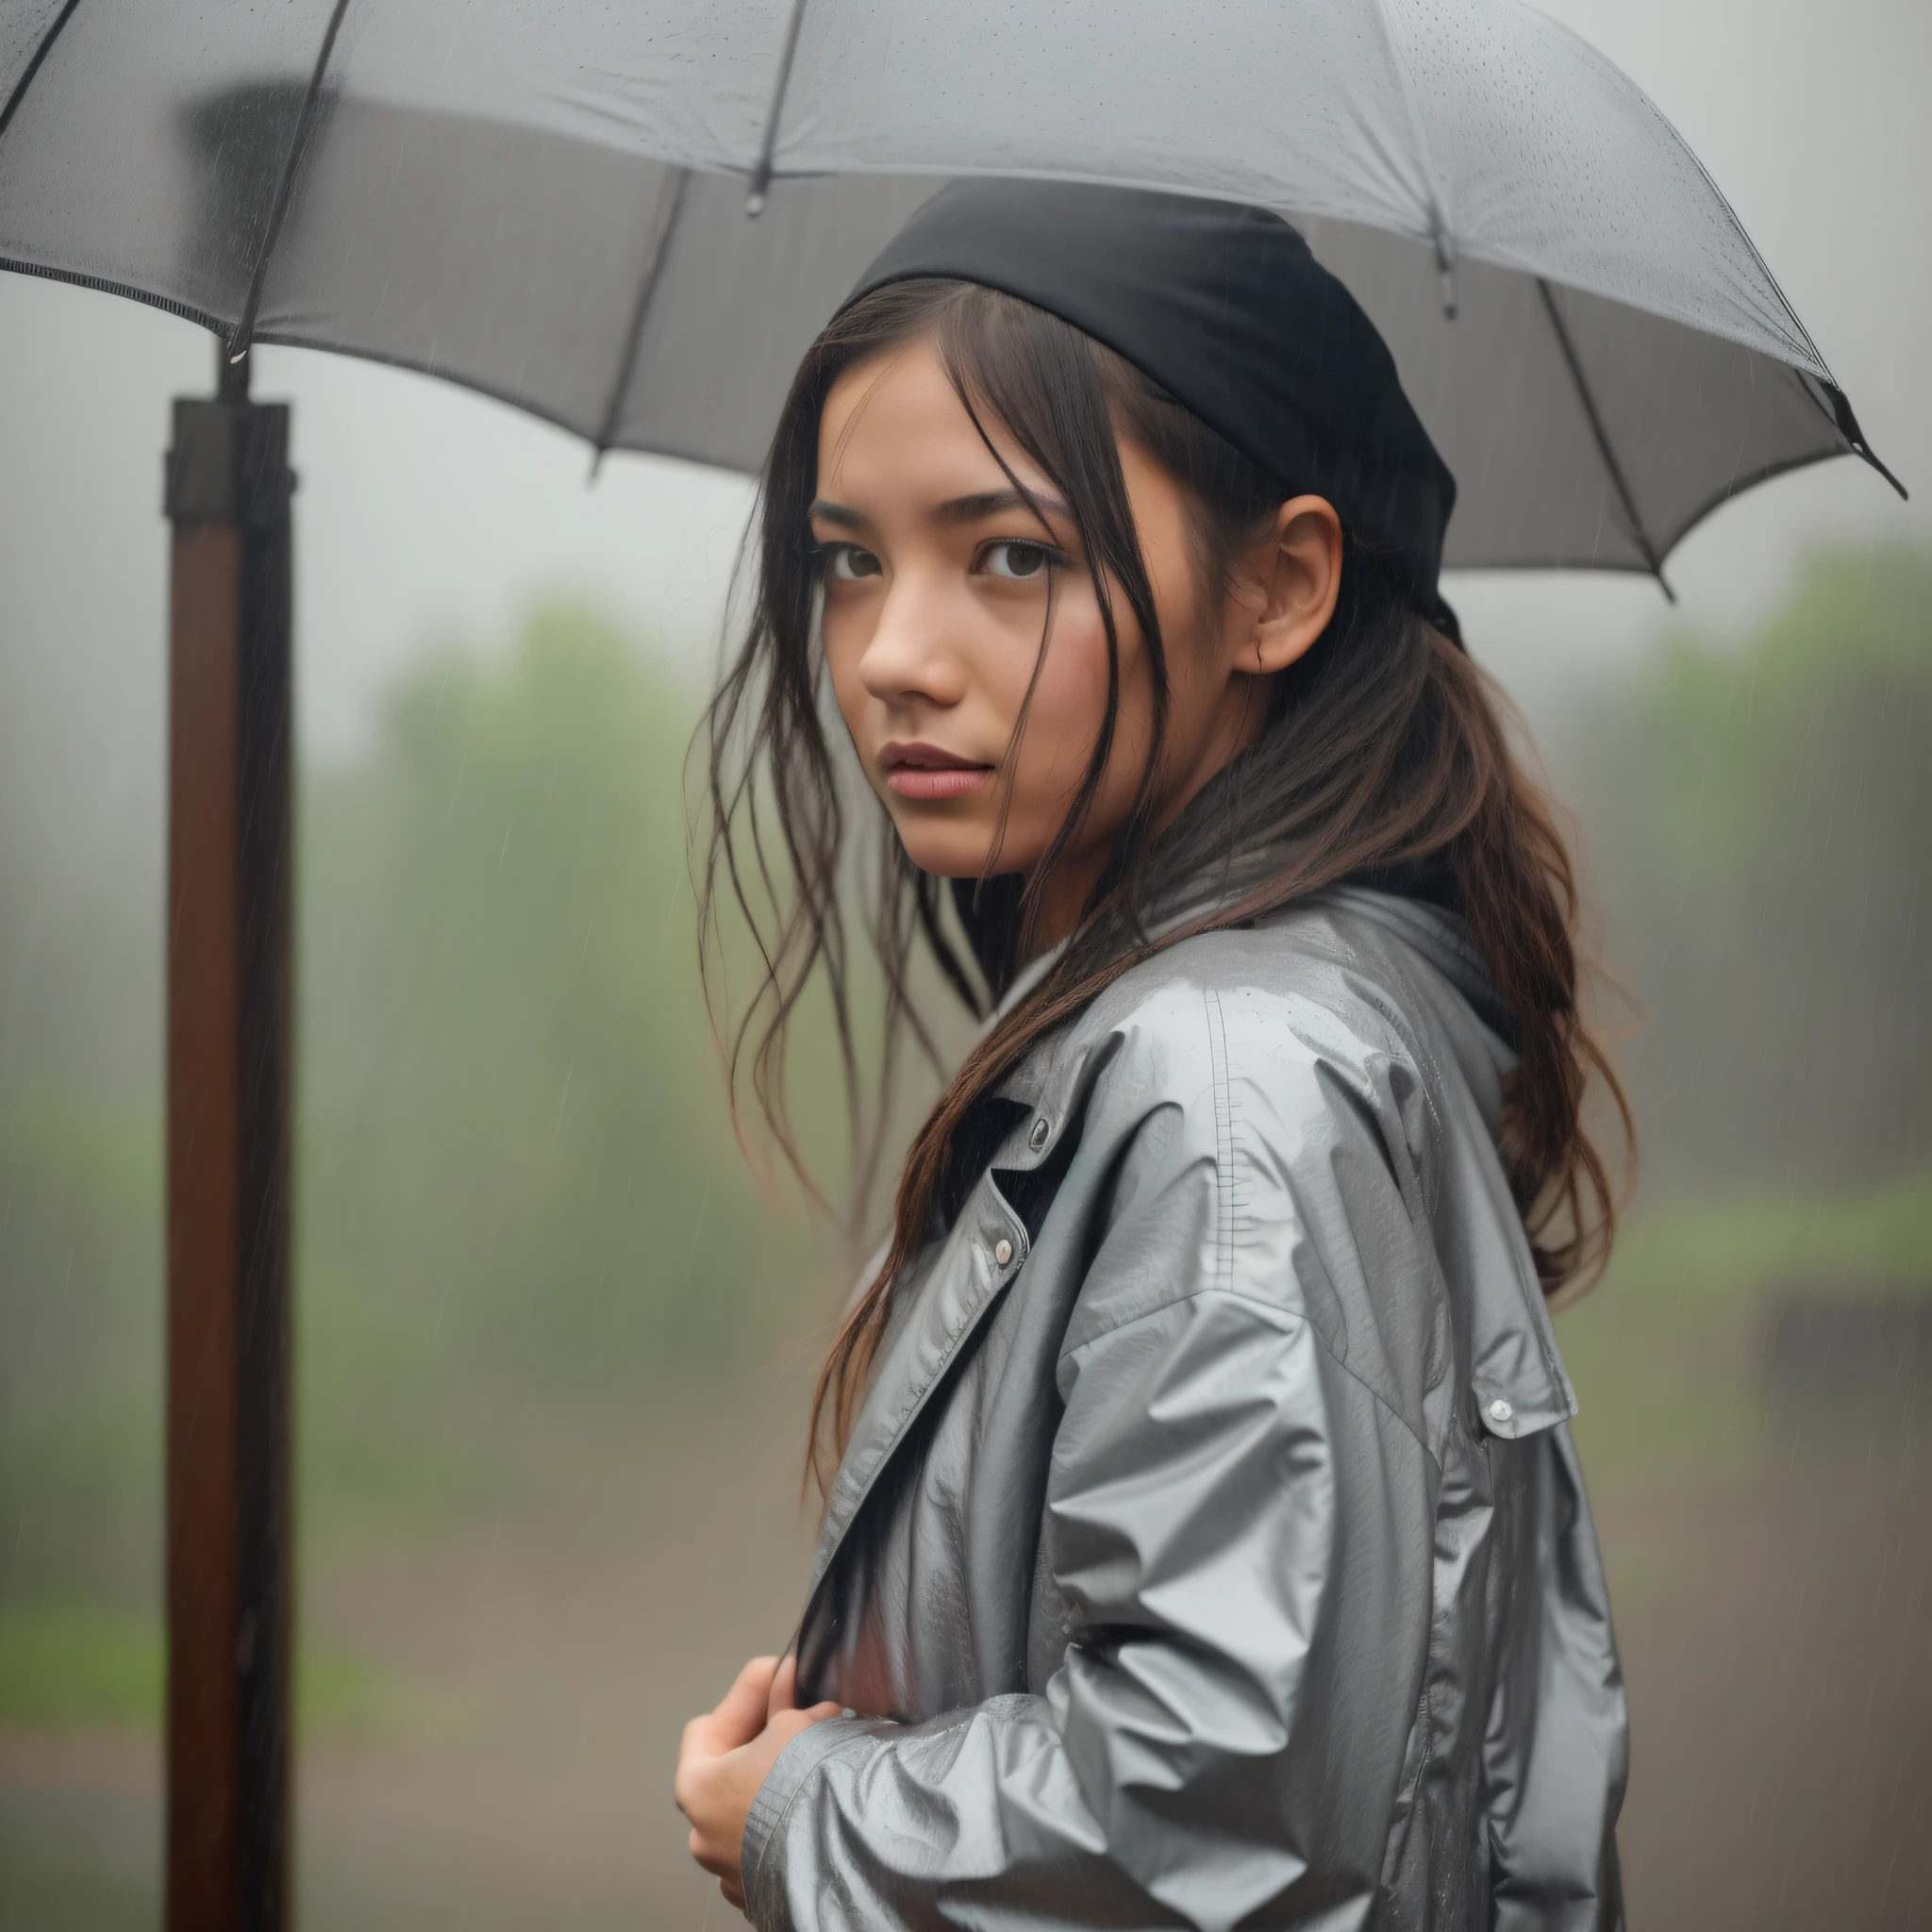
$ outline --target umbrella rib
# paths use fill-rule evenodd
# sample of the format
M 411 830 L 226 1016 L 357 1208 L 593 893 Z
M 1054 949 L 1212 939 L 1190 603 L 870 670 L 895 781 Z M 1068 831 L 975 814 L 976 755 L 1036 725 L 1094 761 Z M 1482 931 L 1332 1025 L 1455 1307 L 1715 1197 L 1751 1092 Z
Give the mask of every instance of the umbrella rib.
M 1454 320 L 1457 312 L 1457 253 L 1454 236 L 1446 210 L 1442 181 L 1435 163 L 1432 147 L 1423 122 L 1406 50 L 1397 32 L 1388 0 L 1377 0 L 1377 8 L 1424 179 L 1431 240 L 1441 286 L 1445 317 Z
M 322 84 L 349 0 L 335 0 L 298 114 L 290 148 L 277 186 L 262 242 L 251 277 L 242 313 L 229 345 L 229 362 L 239 362 L 247 353 L 253 336 L 269 264 L 279 237 L 292 192 L 294 179 L 318 109 Z
M 1615 452 L 1575 348 L 1548 281 L 1539 275 L 1536 285 L 1604 465 L 1623 507 L 1644 562 L 1671 603 L 1676 603 L 1675 593 L 1663 575 L 1662 561 L 1645 527 L 1632 491 Z
M 801 30 L 806 0 L 794 0 L 784 41 L 772 103 L 766 120 L 759 154 L 752 175 L 746 204 L 746 213 L 754 217 L 762 212 L 773 173 L 781 115 Z
M 58 16 L 44 34 L 0 111 L 0 137 L 4 137 L 22 102 L 51 49 L 75 10 L 79 0 L 66 0 Z
M 622 404 L 632 375 L 648 316 L 663 275 L 669 252 L 681 217 L 691 171 L 678 167 L 650 259 L 637 293 L 617 374 L 597 430 L 591 474 L 593 479 L 605 453 L 611 446 Z

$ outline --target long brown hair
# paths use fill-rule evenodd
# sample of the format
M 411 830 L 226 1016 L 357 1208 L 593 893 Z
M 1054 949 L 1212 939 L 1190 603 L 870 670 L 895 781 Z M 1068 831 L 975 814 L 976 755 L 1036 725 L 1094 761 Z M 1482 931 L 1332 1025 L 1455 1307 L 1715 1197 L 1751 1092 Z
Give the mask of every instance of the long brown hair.
M 912 995 L 912 961 L 923 944 L 956 994 L 976 1013 L 998 1000 L 1028 949 L 1041 892 L 1097 792 L 1117 728 L 1121 671 L 1115 597 L 1130 608 L 1153 672 L 1154 736 L 1138 799 L 1072 935 L 1044 974 L 972 1046 L 913 1139 L 899 1178 L 885 1261 L 841 1322 L 818 1377 L 812 1410 L 812 1469 L 841 1454 L 904 1269 L 933 1234 L 951 1148 L 967 1117 L 1031 1048 L 1136 964 L 1200 932 L 1256 919 L 1348 878 L 1420 881 L 1456 907 L 1512 1022 L 1519 1062 L 1506 1082 L 1500 1153 L 1546 1295 L 1588 1280 L 1608 1253 L 1618 1191 L 1581 1119 L 1586 1087 L 1600 1075 L 1632 1149 L 1631 1117 L 1614 1073 L 1580 1008 L 1574 874 L 1548 802 L 1513 758 L 1492 686 L 1442 627 L 1418 612 L 1382 559 L 1346 536 L 1338 608 L 1316 646 L 1273 681 L 1263 731 L 1157 836 L 1151 826 L 1166 712 L 1166 651 L 1124 482 L 1117 439 L 1130 438 L 1180 484 L 1193 510 L 1204 580 L 1219 588 L 1230 560 L 1291 492 L 1292 478 L 1269 478 L 1137 369 L 1062 320 L 977 285 L 932 280 L 890 285 L 850 306 L 808 351 L 786 404 L 762 478 L 756 600 L 743 641 L 708 712 L 710 841 L 701 886 L 708 973 L 716 957 L 721 904 L 734 902 L 757 939 L 760 981 L 727 1039 L 733 1096 L 744 1073 L 780 1147 L 802 1174 L 784 1084 L 788 1025 L 816 974 L 828 992 L 854 1122 L 861 1118 L 854 967 L 840 899 L 856 883 L 845 831 L 860 816 L 874 841 L 867 924 L 884 982 L 881 1099 L 906 1033 L 936 1052 Z M 872 356 L 928 337 L 974 424 L 995 423 L 1060 491 L 1092 573 L 1110 661 L 1108 705 L 1083 783 L 1051 849 L 1030 874 L 943 883 L 911 866 L 882 808 L 841 771 L 816 626 L 820 566 L 808 534 L 822 408 L 841 373 Z M 1225 890 L 1214 910 L 1150 935 L 1152 917 L 1219 875 Z

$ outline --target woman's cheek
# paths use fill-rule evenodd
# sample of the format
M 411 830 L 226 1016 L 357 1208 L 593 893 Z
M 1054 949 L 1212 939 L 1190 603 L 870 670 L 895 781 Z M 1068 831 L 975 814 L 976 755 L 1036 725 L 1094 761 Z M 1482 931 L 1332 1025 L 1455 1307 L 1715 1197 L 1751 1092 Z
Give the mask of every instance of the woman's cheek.
M 1051 819 L 1050 831 L 1057 829 L 1080 784 L 1096 745 L 1107 708 L 1108 683 L 1105 632 L 1095 612 L 1090 625 L 1058 626 L 1033 692 L 1021 751 L 1014 814 Z M 1024 694 L 1024 683 L 1011 709 L 1016 718 Z

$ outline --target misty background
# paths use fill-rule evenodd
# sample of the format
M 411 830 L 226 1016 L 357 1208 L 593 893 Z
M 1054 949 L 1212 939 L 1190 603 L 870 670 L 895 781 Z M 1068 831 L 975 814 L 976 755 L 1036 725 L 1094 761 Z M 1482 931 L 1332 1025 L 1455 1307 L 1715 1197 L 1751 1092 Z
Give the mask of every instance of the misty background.
M 697 985 L 681 775 L 751 495 L 745 480 L 635 455 L 607 458 L 494 403 L 394 371 L 272 347 L 255 351 L 255 394 L 294 403 L 299 774 L 297 1351 L 302 1618 L 297 1870 L 308 1924 L 694 1926 L 729 1917 L 685 1858 L 667 1790 L 677 1726 L 794 1620 L 809 1529 L 796 1493 L 806 1391 L 849 1259 L 835 1232 L 751 1178 L 733 1143 Z M 1714 515 L 1670 559 L 1674 609 L 1648 579 L 1479 575 L 1450 582 L 1473 650 L 1513 695 L 1575 824 L 1605 996 L 1644 1137 L 1641 1190 L 1607 1281 L 1559 1324 L 1630 1676 L 1635 1757 L 1624 1846 L 1636 1925 L 1908 1927 L 1932 1922 L 1932 388 L 1924 368 L 1932 299 L 1932 11 L 1911 0 L 1576 0 L 1551 8 L 1644 85 L 1721 182 L 1912 502 L 1849 459 L 1779 479 Z M 161 924 L 166 541 L 159 503 L 169 397 L 209 390 L 211 342 L 175 319 L 72 288 L 0 275 L 0 1928 L 151 1924 L 158 1883 Z M 806 1126 L 828 1144 L 837 1112 L 807 1063 Z

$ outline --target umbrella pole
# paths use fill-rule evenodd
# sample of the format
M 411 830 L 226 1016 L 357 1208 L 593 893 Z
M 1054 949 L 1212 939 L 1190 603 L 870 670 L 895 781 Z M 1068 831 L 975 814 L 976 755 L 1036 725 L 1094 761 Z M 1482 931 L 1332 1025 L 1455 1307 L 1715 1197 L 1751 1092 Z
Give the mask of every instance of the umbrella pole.
M 221 378 L 215 399 L 176 398 L 166 474 L 166 513 L 171 523 L 167 996 L 167 1433 L 166 1587 L 168 1618 L 166 1918 L 169 1932 L 279 1932 L 287 1924 L 291 1532 L 290 1501 L 291 536 L 287 406 L 249 402 L 246 360 L 231 365 L 219 349 Z

